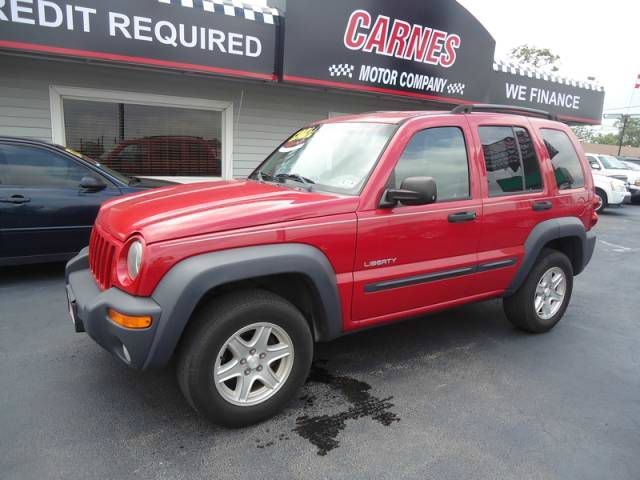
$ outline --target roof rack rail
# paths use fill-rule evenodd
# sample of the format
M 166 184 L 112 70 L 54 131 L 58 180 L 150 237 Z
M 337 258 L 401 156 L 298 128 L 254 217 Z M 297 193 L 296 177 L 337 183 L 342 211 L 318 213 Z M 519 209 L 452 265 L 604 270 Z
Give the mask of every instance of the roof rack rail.
M 543 110 L 515 106 L 487 104 L 471 104 L 467 105 L 460 105 L 451 110 L 451 114 L 468 114 L 474 112 L 486 112 L 520 114 L 520 115 L 540 117 L 555 121 L 559 120 L 558 116 Z

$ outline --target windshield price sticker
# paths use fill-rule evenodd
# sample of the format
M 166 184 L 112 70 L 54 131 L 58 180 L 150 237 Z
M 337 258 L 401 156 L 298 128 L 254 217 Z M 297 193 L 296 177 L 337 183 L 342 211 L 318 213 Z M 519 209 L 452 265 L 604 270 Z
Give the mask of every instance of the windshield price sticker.
M 318 127 L 307 127 L 309 128 L 304 128 L 295 133 L 280 149 L 281 152 L 286 152 L 294 150 L 299 148 L 303 146 L 315 133 L 318 129 Z

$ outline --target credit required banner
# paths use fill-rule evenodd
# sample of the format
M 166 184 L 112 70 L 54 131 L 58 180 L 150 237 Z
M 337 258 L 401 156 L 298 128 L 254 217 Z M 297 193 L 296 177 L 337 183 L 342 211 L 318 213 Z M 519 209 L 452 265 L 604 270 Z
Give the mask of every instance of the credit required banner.
M 537 108 L 556 113 L 565 121 L 579 123 L 600 123 L 604 99 L 604 90 L 594 85 L 523 70 L 516 66 L 494 63 L 495 41 L 479 21 L 455 0 L 289 0 L 285 20 L 274 8 L 244 5 L 236 0 L 0 0 L 0 49 L 58 55 L 232 76 L 383 94 L 397 95 L 452 104 L 477 103 L 494 103 Z
M 271 80 L 276 80 L 276 41 L 279 18 L 276 10 L 259 7 L 240 7 L 231 3 L 215 2 L 207 0 L 0 0 L 0 48 L 95 59 Z
M 288 2 L 284 46 L 283 80 L 296 83 L 328 86 L 356 90 L 400 95 L 458 103 L 486 101 L 491 77 L 495 42 L 483 26 L 465 9 L 455 1 L 447 0 L 417 1 L 413 0 L 296 0 Z

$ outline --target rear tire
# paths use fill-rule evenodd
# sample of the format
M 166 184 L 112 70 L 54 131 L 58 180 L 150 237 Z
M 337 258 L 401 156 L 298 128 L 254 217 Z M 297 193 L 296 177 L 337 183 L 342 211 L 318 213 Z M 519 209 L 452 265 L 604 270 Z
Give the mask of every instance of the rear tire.
M 563 316 L 571 298 L 573 283 L 573 267 L 567 256 L 558 251 L 550 249 L 543 249 L 523 285 L 511 296 L 504 299 L 503 303 L 505 314 L 512 324 L 518 328 L 533 333 L 543 333 L 552 329 Z
M 242 427 L 262 421 L 278 413 L 296 393 L 308 376 L 313 354 L 313 338 L 307 321 L 298 309 L 288 301 L 270 292 L 259 290 L 234 292 L 211 300 L 196 312 L 180 345 L 177 369 L 178 382 L 185 397 L 195 410 L 214 423 L 228 427 Z
M 599 201 L 598 205 L 595 210 L 597 214 L 604 212 L 608 206 L 608 198 L 606 194 L 607 193 L 602 190 L 597 188 L 596 191 L 596 196 L 598 197 Z

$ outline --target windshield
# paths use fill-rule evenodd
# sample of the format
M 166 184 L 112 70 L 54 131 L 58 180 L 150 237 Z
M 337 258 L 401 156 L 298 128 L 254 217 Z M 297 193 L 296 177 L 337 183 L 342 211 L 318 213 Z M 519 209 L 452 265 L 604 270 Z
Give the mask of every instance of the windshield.
M 395 125 L 366 123 L 330 123 L 301 129 L 293 135 L 283 144 L 252 173 L 250 178 L 255 180 L 279 183 L 293 182 L 311 190 L 323 190 L 350 195 L 357 195 L 361 189 L 395 129 Z
M 629 169 L 623 162 L 612 156 L 608 155 L 598 155 L 603 165 L 607 169 Z

